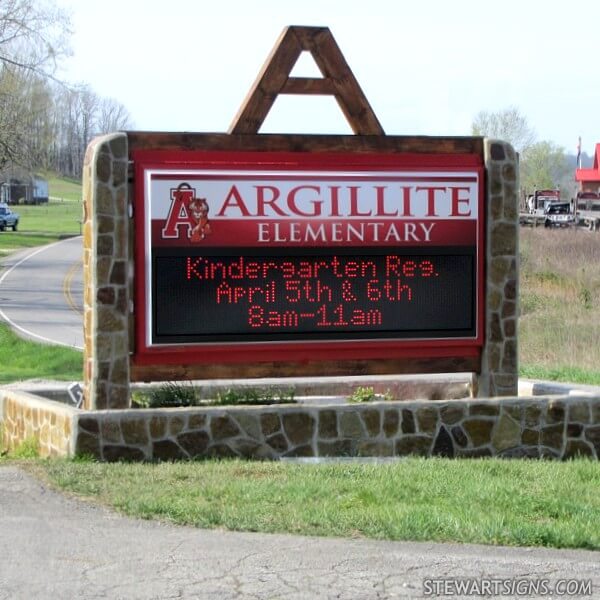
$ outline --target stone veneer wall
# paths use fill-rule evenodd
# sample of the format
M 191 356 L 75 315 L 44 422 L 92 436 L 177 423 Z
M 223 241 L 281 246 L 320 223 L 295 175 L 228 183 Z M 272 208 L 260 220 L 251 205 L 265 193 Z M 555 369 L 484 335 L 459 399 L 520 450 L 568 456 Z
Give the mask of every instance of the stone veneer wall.
M 0 426 L 2 430 L 2 446 L 8 450 L 13 450 L 25 441 L 36 440 L 38 444 L 40 457 L 66 456 L 73 455 L 73 442 L 77 435 L 75 417 L 79 411 L 66 405 L 43 399 L 27 392 L 8 391 L 0 390 Z
M 518 342 L 517 333 L 518 311 L 518 253 L 519 225 L 518 194 L 518 157 L 511 145 L 497 140 L 484 139 L 484 160 L 486 171 L 487 204 L 486 311 L 486 338 L 483 350 L 481 372 L 478 377 L 477 395 L 481 397 L 507 396 L 516 395 L 518 387 Z
M 128 202 L 128 150 L 126 134 L 112 134 L 94 139 L 87 148 L 83 169 L 84 221 L 83 225 L 84 247 L 84 406 L 89 409 L 122 408 L 129 406 L 129 302 L 130 264 L 128 230 L 129 225 Z
M 128 170 L 128 147 L 126 134 L 119 133 L 94 139 L 86 152 L 83 171 L 84 217 L 84 362 L 85 366 L 84 405 L 86 409 L 125 408 L 129 407 L 129 369 L 130 327 L 129 321 L 130 277 L 133 262 L 128 237 L 129 206 L 127 174 Z M 484 160 L 486 172 L 487 220 L 486 276 L 487 280 L 485 304 L 486 338 L 484 343 L 481 372 L 476 379 L 476 396 L 485 397 L 516 395 L 518 386 L 517 331 L 518 263 L 518 157 L 510 145 L 501 141 L 484 139 Z
M 542 397 L 443 401 L 399 401 L 356 404 L 319 405 L 288 405 L 129 410 L 81 411 L 24 392 L 0 392 L 5 443 L 11 449 L 30 437 L 38 437 L 43 455 L 91 454 L 101 460 L 165 460 L 213 457 L 239 457 L 257 459 L 278 459 L 284 457 L 329 457 L 333 456 L 388 457 L 409 455 L 459 457 L 520 457 L 565 459 L 579 455 L 600 458 L 600 395 L 546 396 Z

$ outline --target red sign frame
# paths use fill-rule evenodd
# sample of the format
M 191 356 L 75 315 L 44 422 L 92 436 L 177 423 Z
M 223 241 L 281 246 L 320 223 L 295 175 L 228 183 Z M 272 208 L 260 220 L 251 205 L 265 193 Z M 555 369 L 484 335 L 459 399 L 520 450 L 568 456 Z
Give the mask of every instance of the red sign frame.
M 135 311 L 134 315 L 135 343 L 133 363 L 139 365 L 228 363 L 271 361 L 275 362 L 329 360 L 333 357 L 340 360 L 358 360 L 402 358 L 480 357 L 484 339 L 485 289 L 485 246 L 484 169 L 481 157 L 475 154 L 445 154 L 298 152 L 155 151 L 139 150 L 132 153 L 135 169 L 134 198 L 135 230 Z M 386 174 L 395 173 L 398 178 L 409 172 L 411 181 L 420 175 L 425 183 L 437 174 L 472 174 L 477 180 L 476 217 L 474 229 L 476 251 L 475 304 L 476 333 L 473 337 L 426 339 L 355 339 L 350 332 L 347 339 L 310 341 L 216 342 L 188 344 L 153 344 L 149 338 L 152 316 L 148 308 L 152 305 L 149 264 L 152 247 L 152 224 L 149 205 L 152 177 L 185 178 L 197 171 L 210 174 L 235 172 L 238 179 L 263 177 L 266 172 L 273 179 L 294 179 L 288 173 L 310 173 L 313 180 L 320 175 L 337 180 L 342 177 L 372 177 L 376 181 Z M 448 218 L 446 230 L 453 244 L 461 243 L 460 234 L 451 233 L 453 225 Z M 453 210 L 460 216 L 465 207 L 457 191 Z M 280 210 L 271 197 L 263 199 L 263 207 Z M 229 207 L 243 213 L 242 206 L 232 196 Z M 291 238 L 279 246 L 283 249 L 297 243 Z M 185 230 L 185 223 L 176 224 L 177 231 Z M 237 219 L 240 223 L 240 233 L 244 232 L 243 219 Z M 189 243 L 178 239 L 175 244 Z

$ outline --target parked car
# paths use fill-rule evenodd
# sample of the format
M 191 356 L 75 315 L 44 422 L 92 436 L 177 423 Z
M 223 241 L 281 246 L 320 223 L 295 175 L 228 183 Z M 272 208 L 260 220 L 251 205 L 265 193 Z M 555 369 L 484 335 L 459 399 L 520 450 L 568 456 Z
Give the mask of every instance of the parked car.
M 13 231 L 17 231 L 19 220 L 19 213 L 13 212 L 7 204 L 0 204 L 0 231 L 4 231 L 7 227 L 11 227 Z
M 548 227 L 567 227 L 575 222 L 575 216 L 571 211 L 571 204 L 568 202 L 554 202 L 547 205 L 544 214 L 546 215 L 545 226 Z

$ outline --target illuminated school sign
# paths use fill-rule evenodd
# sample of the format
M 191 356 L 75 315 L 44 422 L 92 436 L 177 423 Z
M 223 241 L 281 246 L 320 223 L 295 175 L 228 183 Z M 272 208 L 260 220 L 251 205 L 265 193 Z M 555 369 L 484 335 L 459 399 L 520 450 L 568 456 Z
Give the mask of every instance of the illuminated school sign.
M 367 357 L 405 355 L 423 347 L 481 346 L 482 265 L 482 167 L 474 155 L 424 155 L 262 152 L 139 152 L 136 156 L 136 195 L 137 251 L 136 334 L 138 354 L 144 360 L 184 350 L 201 362 L 218 356 L 225 362 L 243 351 L 284 360 L 311 353 L 315 358 L 335 350 L 365 352 Z

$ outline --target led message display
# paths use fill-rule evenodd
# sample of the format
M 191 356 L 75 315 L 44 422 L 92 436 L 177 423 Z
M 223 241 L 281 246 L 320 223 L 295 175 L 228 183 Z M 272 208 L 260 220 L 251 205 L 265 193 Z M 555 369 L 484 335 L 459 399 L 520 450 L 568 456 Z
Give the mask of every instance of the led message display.
M 482 266 L 482 170 L 469 154 L 463 166 L 459 160 L 429 157 L 424 168 L 392 155 L 338 156 L 283 153 L 206 153 L 190 153 L 188 161 L 157 160 L 155 155 L 138 160 L 138 214 L 143 215 L 138 230 L 137 340 L 140 348 L 152 351 L 177 346 L 226 348 L 234 344 L 288 348 L 314 342 L 362 341 L 436 343 L 454 339 L 477 345 L 481 341 Z
M 250 249 L 242 254 L 222 255 L 158 252 L 154 260 L 154 297 L 155 306 L 153 343 L 183 343 L 194 341 L 267 340 L 288 339 L 331 339 L 347 337 L 424 337 L 473 336 L 475 331 L 474 282 L 474 254 L 430 254 L 366 253 L 359 256 L 338 253 L 300 254 L 296 256 L 258 255 Z

